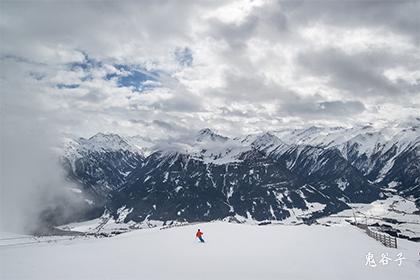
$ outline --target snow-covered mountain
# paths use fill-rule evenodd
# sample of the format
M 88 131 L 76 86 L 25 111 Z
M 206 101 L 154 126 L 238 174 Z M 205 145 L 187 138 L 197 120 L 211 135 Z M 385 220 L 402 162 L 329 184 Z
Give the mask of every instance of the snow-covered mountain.
M 125 183 L 125 179 L 129 173 L 141 164 L 144 158 L 143 150 L 117 134 L 107 134 L 99 133 L 88 139 L 83 138 L 75 139 L 65 139 L 65 146 L 63 159 L 63 163 L 68 171 L 70 177 L 79 182 L 86 188 L 101 196 L 106 196 L 109 192 L 118 188 Z
M 344 158 L 348 160 L 350 164 L 362 172 L 369 180 L 384 186 L 388 186 L 398 192 L 402 192 L 406 195 L 412 195 L 418 198 L 420 195 L 420 120 L 416 118 L 413 122 L 388 126 L 380 128 L 376 128 L 372 126 L 365 126 L 349 128 L 329 128 L 311 127 L 306 129 L 286 130 L 279 131 L 275 134 L 282 138 L 285 142 L 290 144 L 295 143 L 301 145 L 309 145 L 319 147 L 325 149 L 337 149 Z
M 259 221 L 271 220 L 299 219 L 308 221 L 350 208 L 349 203 L 367 203 L 383 198 L 389 193 L 395 193 L 420 203 L 420 140 L 419 119 L 407 125 L 377 128 L 370 125 L 350 128 L 335 127 L 331 128 L 315 127 L 292 129 L 285 129 L 240 137 L 230 138 L 219 134 L 209 129 L 204 129 L 191 136 L 155 144 L 141 136 L 123 137 L 113 134 L 98 134 L 88 139 L 73 139 L 66 142 L 63 161 L 69 170 L 69 176 L 82 184 L 85 188 L 106 198 L 106 208 L 116 219 L 139 222 L 146 220 L 175 221 L 200 221 L 242 217 Z M 123 219 L 119 215 L 124 212 Z

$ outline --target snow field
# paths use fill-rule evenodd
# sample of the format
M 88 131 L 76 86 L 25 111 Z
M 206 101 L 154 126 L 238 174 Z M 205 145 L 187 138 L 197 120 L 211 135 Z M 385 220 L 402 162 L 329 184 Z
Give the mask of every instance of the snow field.
M 158 228 L 133 231 L 110 238 L 92 239 L 79 238 L 72 240 L 23 246 L 7 247 L 0 247 L 0 279 L 184 279 L 366 279 L 417 279 L 420 274 L 419 244 L 404 240 L 399 240 L 399 249 L 386 248 L 360 230 L 349 225 L 339 225 L 330 227 L 301 225 L 297 226 L 274 225 L 261 226 L 216 222 L 159 230 Z M 397 253 L 402 252 L 405 259 L 400 267 L 394 260 L 386 266 L 379 264 L 375 267 L 365 266 L 366 256 L 370 251 L 379 262 L 381 253 L 388 253 L 391 258 L 395 258 Z M 205 244 L 200 244 L 194 237 L 199 227 L 204 233 Z

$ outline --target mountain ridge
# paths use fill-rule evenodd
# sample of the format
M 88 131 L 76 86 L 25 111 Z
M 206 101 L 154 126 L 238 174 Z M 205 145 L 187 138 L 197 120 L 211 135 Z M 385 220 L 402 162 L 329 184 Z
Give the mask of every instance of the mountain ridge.
M 78 181 L 86 190 L 92 189 L 106 198 L 105 207 L 117 220 L 122 208 L 132 209 L 122 220 L 140 222 L 147 219 L 193 221 L 221 219 L 237 215 L 258 220 L 281 220 L 290 218 L 298 210 L 303 213 L 297 218 L 308 221 L 350 208 L 349 203 L 367 203 L 386 197 L 390 192 L 414 199 L 419 206 L 420 188 L 420 137 L 418 125 L 410 127 L 376 129 L 372 126 L 349 128 L 336 127 L 332 128 L 314 127 L 265 132 L 233 138 L 226 137 L 207 128 L 186 137 L 152 145 L 147 141 L 148 154 L 144 153 L 141 146 L 131 143 L 129 137 L 122 137 L 115 134 L 98 134 L 88 139 L 68 141 L 69 145 L 64 148 L 63 158 L 70 167 L 69 172 L 71 178 Z M 85 153 L 72 156 L 72 152 L 81 150 L 77 145 L 83 146 Z

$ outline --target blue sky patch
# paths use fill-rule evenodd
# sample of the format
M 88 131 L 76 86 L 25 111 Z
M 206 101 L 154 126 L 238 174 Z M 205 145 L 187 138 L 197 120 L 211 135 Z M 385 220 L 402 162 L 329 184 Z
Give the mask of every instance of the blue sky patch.
M 137 65 L 117 64 L 112 64 L 118 71 L 114 73 L 109 73 L 104 76 L 103 79 L 108 80 L 116 80 L 118 87 L 127 87 L 135 91 L 140 92 L 159 86 L 159 81 L 160 75 L 159 71 L 149 71 Z M 82 62 L 76 62 L 68 64 L 69 69 L 72 71 L 83 71 L 85 75 L 80 80 L 84 81 L 92 79 L 91 71 L 94 69 L 99 69 L 104 67 L 104 63 L 88 56 L 86 53 L 82 52 L 85 58 Z M 56 88 L 75 88 L 79 86 L 75 84 L 58 84 Z
M 114 73 L 112 74 L 108 74 L 105 78 L 109 80 L 110 79 L 117 77 L 117 83 L 119 87 L 128 87 L 132 88 L 136 91 L 140 92 L 146 90 L 156 87 L 156 84 L 152 82 L 157 82 L 160 74 L 156 71 L 148 71 L 140 68 L 136 68 L 126 65 L 114 65 L 117 69 L 126 73 L 125 75 L 118 75 Z

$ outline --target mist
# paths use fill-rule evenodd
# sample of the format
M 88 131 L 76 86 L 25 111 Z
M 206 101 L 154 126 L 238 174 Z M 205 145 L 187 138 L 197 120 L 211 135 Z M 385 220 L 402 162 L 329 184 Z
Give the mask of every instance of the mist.
M 1 116 L 0 157 L 0 231 L 32 233 L 42 228 L 65 221 L 84 210 L 84 194 L 77 189 L 81 188 L 67 180 L 65 172 L 60 163 L 60 152 L 56 149 L 61 147 L 60 125 L 57 121 L 59 113 L 47 109 L 40 98 L 41 94 L 35 85 L 19 83 L 21 76 L 12 74 L 10 69 L 2 68 L 2 78 L 7 77 L 7 79 L 1 79 L 0 112 Z

